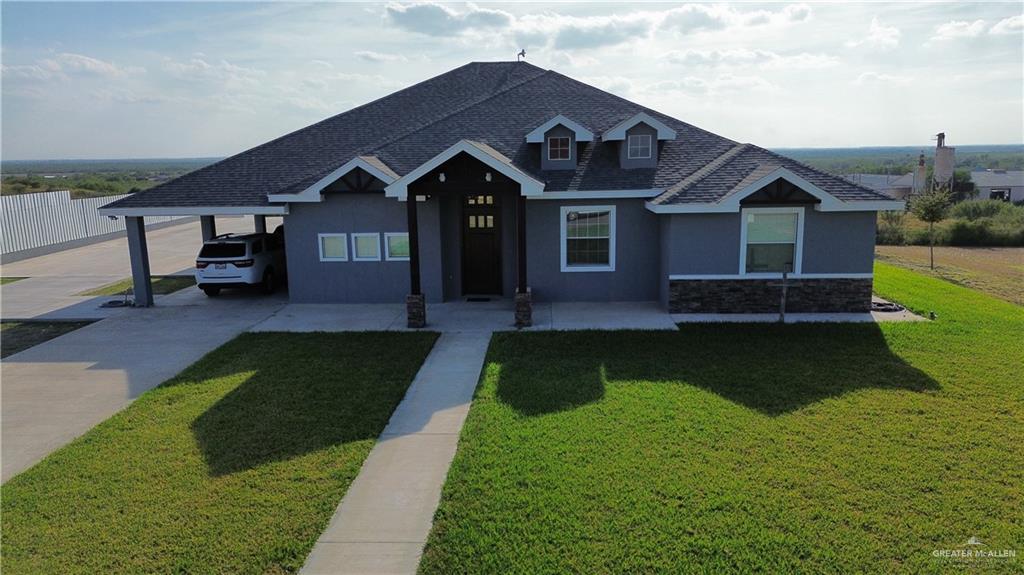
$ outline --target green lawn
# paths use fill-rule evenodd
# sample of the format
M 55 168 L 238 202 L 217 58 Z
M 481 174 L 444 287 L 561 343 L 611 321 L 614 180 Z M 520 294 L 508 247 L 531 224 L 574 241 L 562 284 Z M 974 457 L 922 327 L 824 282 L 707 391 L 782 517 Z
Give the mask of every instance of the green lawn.
M 151 280 L 154 295 L 162 295 L 169 294 L 188 287 L 195 286 L 195 281 L 194 276 L 152 276 Z M 95 296 L 120 295 L 133 287 L 133 281 L 130 277 L 116 282 L 77 294 L 83 296 Z
M 0 285 L 11 283 L 25 279 L 27 279 L 26 277 L 22 277 L 2 276 L 0 279 Z
M 90 321 L 33 321 L 29 322 L 9 321 L 2 321 L 0 325 L 0 358 L 4 358 L 49 340 L 65 334 L 90 324 Z
M 991 550 L 1024 548 L 1024 308 L 938 280 L 880 263 L 874 280 L 877 293 L 938 317 L 936 322 L 889 324 L 687 325 L 678 333 L 600 332 L 499 334 L 494 337 L 420 569 L 422 573 L 934 573 L 964 570 L 932 556 L 935 549 L 961 548 L 974 535 Z M 1024 560 L 974 565 L 971 572 L 1021 572 Z
M 286 334 L 245 334 L 219 348 L 171 380 L 139 397 L 131 406 L 2 486 L 3 573 L 38 573 L 292 573 L 299 569 L 437 337 L 430 333 Z

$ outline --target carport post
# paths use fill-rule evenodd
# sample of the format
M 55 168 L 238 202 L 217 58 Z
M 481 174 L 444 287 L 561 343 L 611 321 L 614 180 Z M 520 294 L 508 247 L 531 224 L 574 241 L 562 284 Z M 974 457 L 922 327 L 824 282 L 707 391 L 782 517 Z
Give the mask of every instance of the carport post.
M 200 216 L 201 230 L 203 240 L 206 241 L 212 239 L 217 235 L 216 230 L 215 218 L 212 216 Z
M 267 229 L 266 222 L 266 215 L 254 215 L 254 226 L 255 232 L 260 233 L 266 233 Z
M 139 216 L 130 216 L 125 218 L 126 228 L 133 282 L 133 289 L 135 305 L 142 307 L 149 307 L 153 305 L 153 296 L 145 231 L 144 217 Z

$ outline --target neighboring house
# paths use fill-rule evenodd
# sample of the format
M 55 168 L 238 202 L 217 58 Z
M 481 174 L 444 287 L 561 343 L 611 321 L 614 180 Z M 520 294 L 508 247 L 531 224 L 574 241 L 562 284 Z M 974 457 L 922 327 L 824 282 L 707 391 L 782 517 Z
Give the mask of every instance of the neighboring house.
M 424 304 L 481 295 L 515 298 L 517 324 L 528 324 L 533 301 L 658 301 L 671 312 L 777 312 L 783 271 L 790 271 L 789 311 L 862 312 L 870 307 L 876 211 L 903 208 L 903 202 L 750 144 L 738 143 L 561 75 L 523 62 L 471 63 L 112 204 L 102 212 L 127 217 L 137 297 L 142 306 L 150 303 L 142 217 L 161 214 L 201 215 L 206 235 L 213 233 L 214 215 L 283 215 L 291 302 L 407 302 L 410 326 L 423 325 Z
M 841 176 L 855 183 L 868 188 L 885 195 L 892 199 L 899 200 L 905 200 L 912 194 L 915 184 L 914 180 L 915 174 L 912 172 L 899 176 L 880 174 L 864 174 L 858 173 Z
M 994 199 L 1013 202 L 1024 202 L 1024 171 L 996 170 L 971 171 L 971 179 L 975 186 L 976 194 L 973 198 L 981 200 Z

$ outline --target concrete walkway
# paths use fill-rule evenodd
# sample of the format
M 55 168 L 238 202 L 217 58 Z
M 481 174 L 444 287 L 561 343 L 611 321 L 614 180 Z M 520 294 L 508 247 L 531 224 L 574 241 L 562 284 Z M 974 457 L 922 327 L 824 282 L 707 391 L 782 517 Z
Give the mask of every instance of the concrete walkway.
M 183 290 L 164 299 L 159 307 L 144 309 L 126 309 L 116 316 L 98 322 L 5 358 L 0 366 L 2 385 L 0 396 L 2 447 L 0 454 L 0 481 L 4 481 L 26 469 L 126 406 L 142 393 L 172 377 L 207 353 L 268 316 L 284 305 L 287 296 L 261 297 L 239 293 L 210 302 L 197 290 Z
M 490 337 L 477 332 L 448 332 L 441 335 L 340 504 L 326 529 L 317 542 L 300 573 L 307 575 L 371 574 L 414 574 L 431 528 L 434 513 L 439 503 L 442 486 L 457 448 L 460 431 L 467 414 L 484 360 Z

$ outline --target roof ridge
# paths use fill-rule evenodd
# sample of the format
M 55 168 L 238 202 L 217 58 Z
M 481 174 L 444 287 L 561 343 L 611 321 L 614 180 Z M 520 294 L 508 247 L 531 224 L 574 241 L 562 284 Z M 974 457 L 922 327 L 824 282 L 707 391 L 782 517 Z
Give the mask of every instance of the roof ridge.
M 464 105 L 445 115 L 420 125 L 419 126 L 392 138 L 379 141 L 367 147 L 363 153 L 376 152 L 384 147 L 404 139 L 424 130 L 429 127 L 479 105 L 505 93 L 544 76 L 552 71 L 533 66 L 542 72 L 515 83 L 478 100 Z
M 665 193 L 655 199 L 655 203 L 659 203 L 670 200 L 676 197 L 679 193 L 701 181 L 739 154 L 748 149 L 751 144 L 745 143 L 735 145 L 676 184 L 668 188 Z

